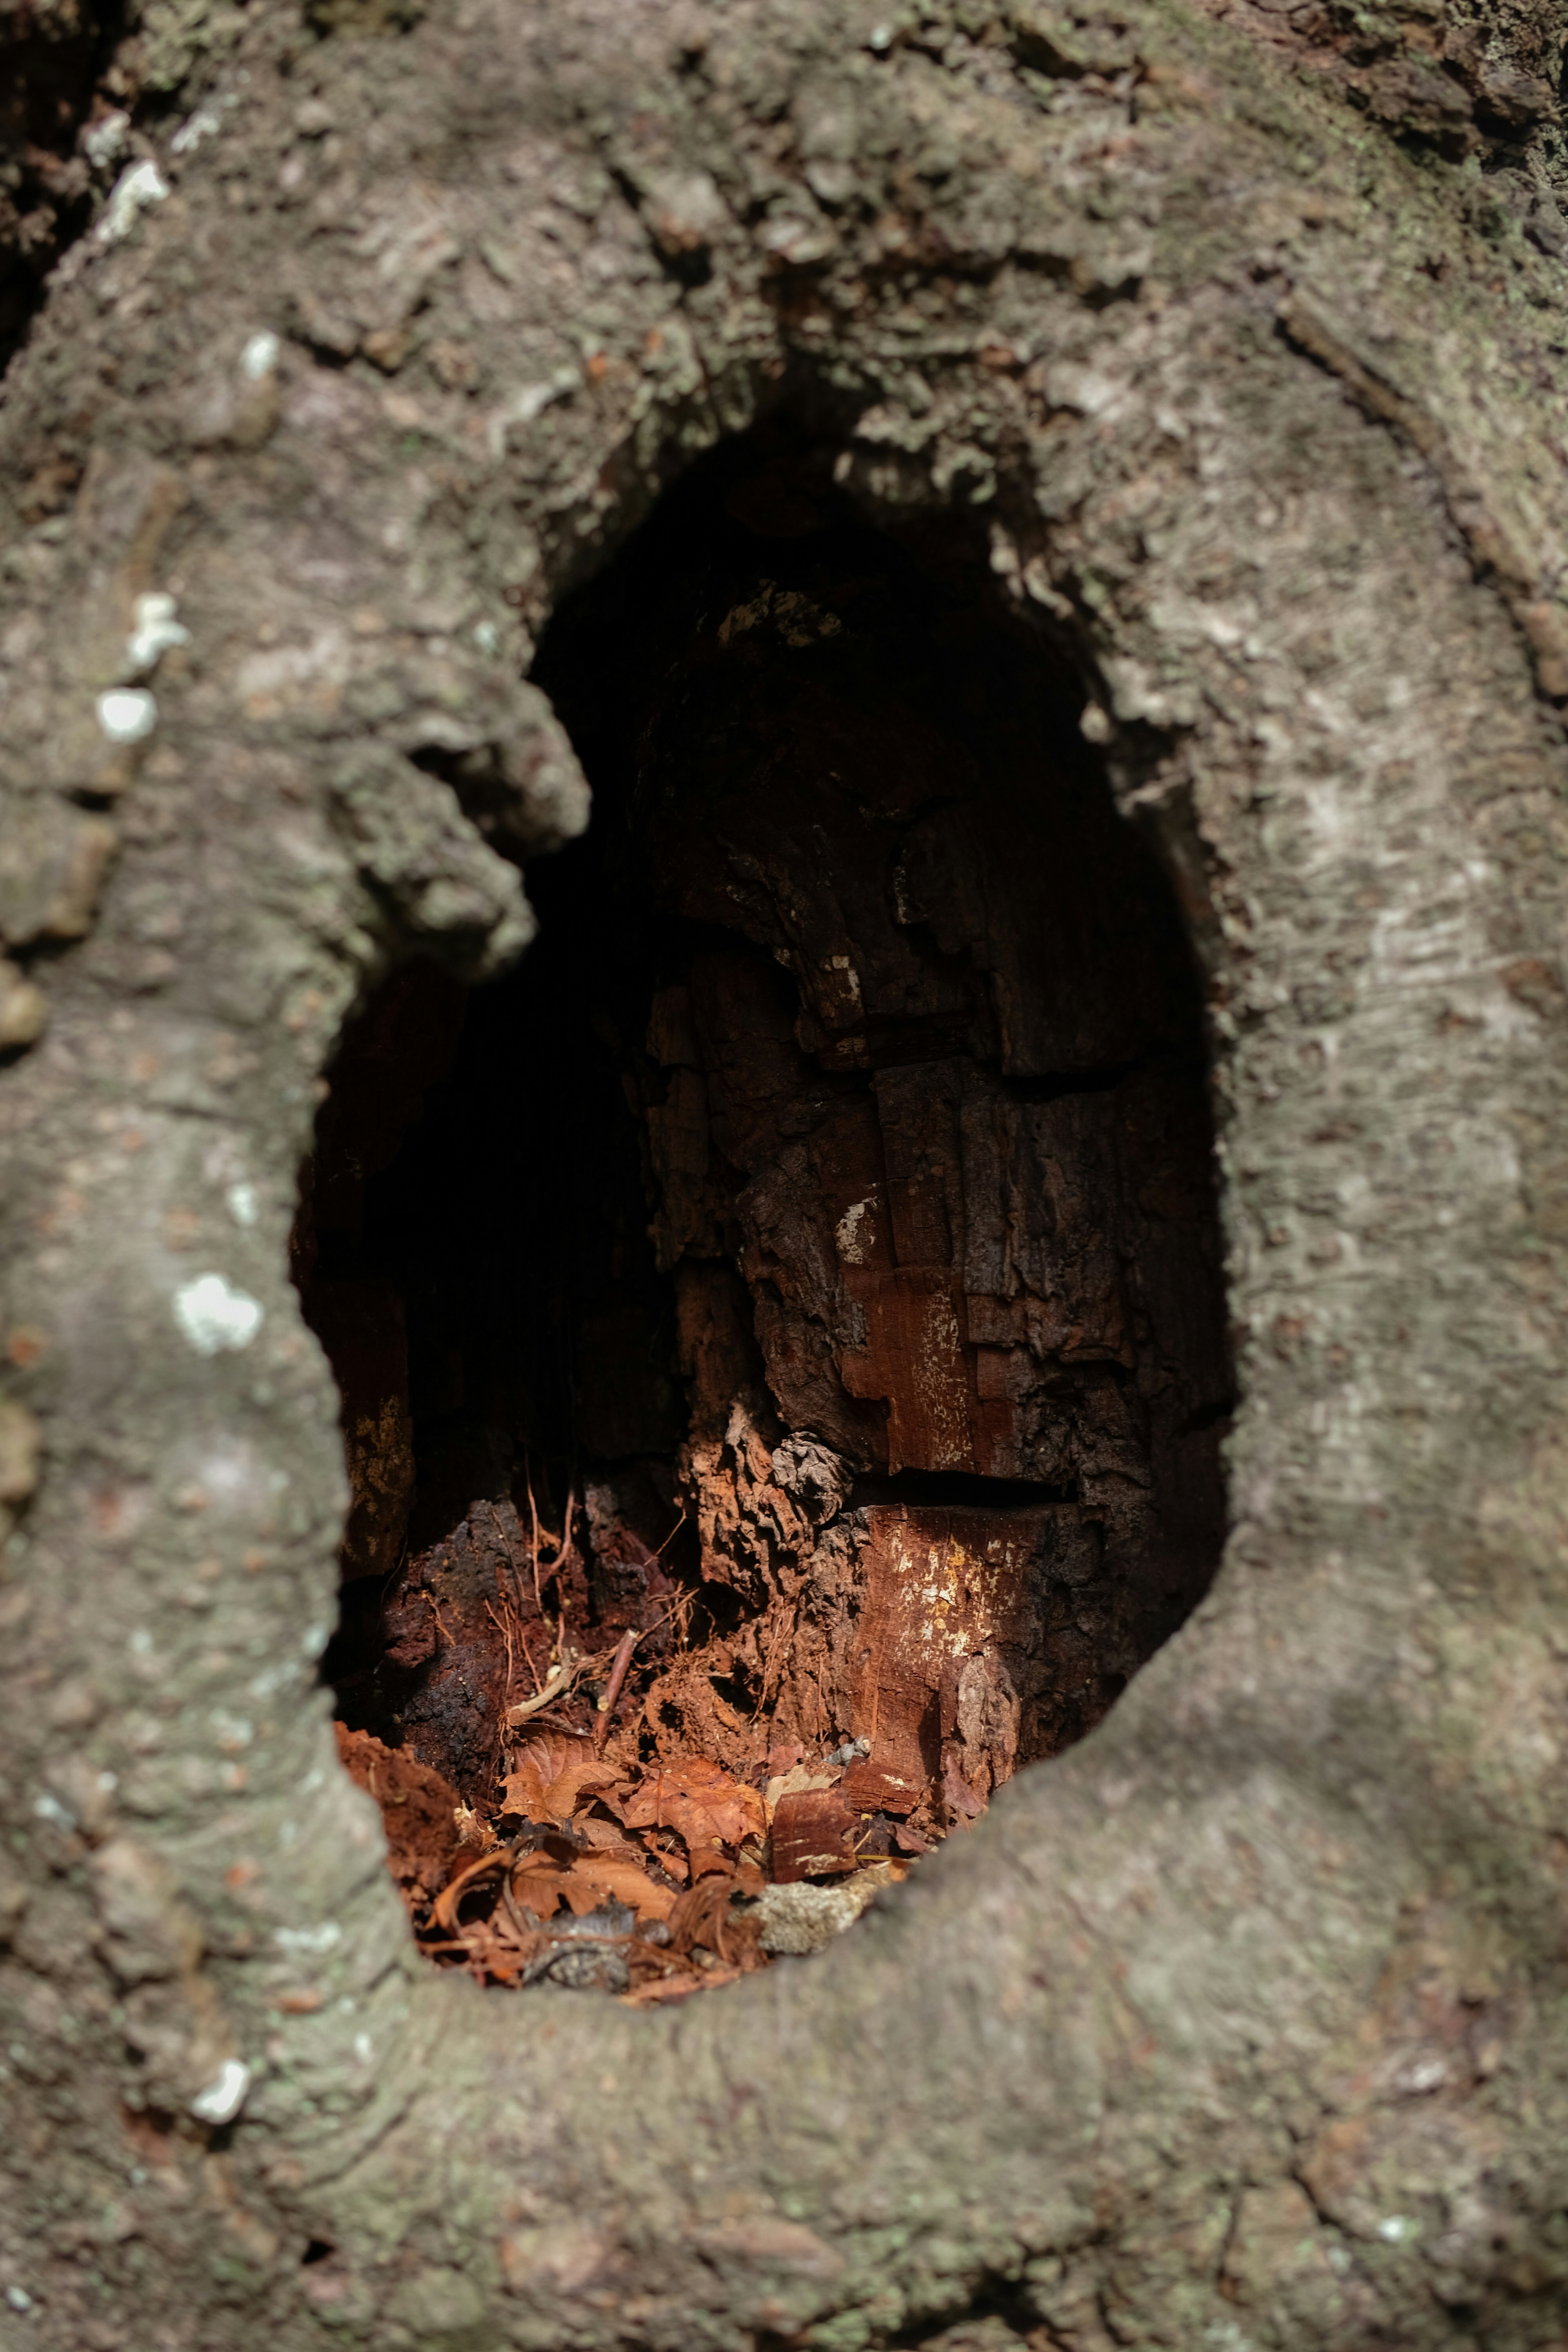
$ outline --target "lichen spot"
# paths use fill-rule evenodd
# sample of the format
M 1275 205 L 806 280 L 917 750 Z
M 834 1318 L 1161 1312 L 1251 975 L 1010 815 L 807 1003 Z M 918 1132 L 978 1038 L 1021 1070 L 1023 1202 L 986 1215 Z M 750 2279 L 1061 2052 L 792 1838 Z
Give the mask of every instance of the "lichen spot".
M 847 1264 L 859 1265 L 865 1263 L 870 1234 L 861 1230 L 863 1222 L 875 1206 L 874 1194 L 848 1207 L 837 1223 L 835 1231 L 836 1243 L 839 1256 Z
M 198 1353 L 207 1356 L 246 1349 L 257 1335 L 265 1316 L 262 1304 L 242 1290 L 229 1285 L 222 1275 L 210 1271 L 199 1276 L 174 1294 L 174 1317 L 184 1337 Z
M 79 136 L 79 143 L 94 171 L 107 171 L 123 151 L 130 133 L 130 115 L 123 110 L 113 110 L 86 129 Z
M 250 2070 L 240 2060 L 229 2059 L 224 2062 L 216 2079 L 191 2101 L 191 2113 L 200 2120 L 216 2126 L 233 2121 L 243 2105 L 250 2084 Z
M 121 241 L 129 234 L 142 209 L 167 197 L 171 190 L 155 163 L 144 159 L 127 169 L 116 182 L 97 232 L 100 240 L 107 245 Z
M 276 371 L 281 352 L 280 341 L 277 334 L 269 331 L 258 331 L 248 337 L 242 350 L 240 362 L 242 373 L 250 381 L 260 382 Z
M 123 688 L 108 690 L 98 697 L 96 708 L 100 729 L 111 742 L 130 745 L 146 740 L 157 724 L 158 711 L 154 697 L 144 688 Z
M 227 1186 L 226 1196 L 226 1205 L 236 1223 L 245 1228 L 254 1227 L 259 1215 L 259 1201 L 256 1187 L 248 1181 L 237 1181 Z
M 137 596 L 134 606 L 134 625 L 126 647 L 127 660 L 133 673 L 143 674 L 153 669 L 164 652 L 189 643 L 189 631 L 176 620 L 176 601 L 171 593 L 154 593 Z

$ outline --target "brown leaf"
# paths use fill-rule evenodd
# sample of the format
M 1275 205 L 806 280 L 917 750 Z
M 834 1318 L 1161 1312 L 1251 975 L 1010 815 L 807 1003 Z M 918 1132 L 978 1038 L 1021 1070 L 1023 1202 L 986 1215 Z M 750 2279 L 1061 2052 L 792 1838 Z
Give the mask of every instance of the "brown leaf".
M 736 1879 L 702 1878 L 677 1898 L 669 1914 L 670 1950 L 680 1956 L 700 1946 L 726 1966 L 749 1971 L 767 1965 L 759 1945 L 760 1923 L 755 1916 L 732 1913 L 731 1898 L 741 1888 Z
M 610 1853 L 633 1854 L 640 1863 L 643 1857 L 641 1845 L 629 1840 L 618 1822 L 590 1813 L 580 1813 L 574 1820 L 573 1830 L 589 1848 Z
M 621 1814 L 628 1828 L 672 1826 L 685 1841 L 697 1871 L 699 1853 L 724 1845 L 737 1846 L 745 1836 L 763 1833 L 765 1817 L 761 1794 L 707 1759 L 687 1756 L 653 1767 Z
M 554 1737 L 532 1741 L 517 1752 L 517 1760 L 504 1785 L 503 1811 L 521 1813 L 530 1821 L 567 1822 L 585 1794 L 612 1790 L 620 1776 L 614 1767 L 584 1749 L 583 1745 Z
M 514 1751 L 512 1767 L 504 1786 L 503 1811 L 518 1813 L 533 1822 L 552 1818 L 544 1810 L 546 1792 L 558 1776 L 584 1753 L 580 1743 L 549 1734 L 532 1738 Z
M 517 1863 L 512 1884 L 518 1901 L 546 1918 L 563 1899 L 576 1916 L 595 1910 L 607 1897 L 626 1904 L 641 1918 L 663 1919 L 668 1917 L 677 1897 L 671 1889 L 656 1885 L 628 1847 L 622 1854 L 608 1854 L 596 1851 L 577 1854 L 565 1865 L 542 1853 L 524 1854 Z
M 690 1877 L 691 1872 L 687 1852 L 673 1832 L 644 1833 L 638 1841 L 645 1852 L 669 1875 L 683 1883 Z
M 601 1759 L 591 1756 L 578 1758 L 556 1776 L 543 1793 L 550 1821 L 567 1822 L 586 1798 L 594 1796 L 602 1789 L 612 1789 L 620 1775 Z

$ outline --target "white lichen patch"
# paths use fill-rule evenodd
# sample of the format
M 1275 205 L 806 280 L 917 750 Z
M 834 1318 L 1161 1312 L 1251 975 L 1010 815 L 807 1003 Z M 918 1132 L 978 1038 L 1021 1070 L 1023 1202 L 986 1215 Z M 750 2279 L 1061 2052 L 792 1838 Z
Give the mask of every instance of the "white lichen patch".
M 107 171 L 124 151 L 130 130 L 130 116 L 124 110 L 113 110 L 83 130 L 79 136 L 79 145 L 94 171 Z
M 281 352 L 281 343 L 277 334 L 269 331 L 259 331 L 249 336 L 242 350 L 240 362 L 241 372 L 251 382 L 260 382 L 276 372 Z
M 193 152 L 207 140 L 222 131 L 226 116 L 241 102 L 238 89 L 230 89 L 204 103 L 175 131 L 169 142 L 171 154 L 184 155 Z M 243 71 L 238 79 L 244 80 L 248 78 Z
M 240 2060 L 226 2060 L 214 2081 L 190 2102 L 190 2112 L 199 2120 L 216 2126 L 227 2124 L 238 2114 L 247 2094 L 251 2080 L 250 2070 Z
M 525 383 L 490 415 L 487 426 L 487 442 L 492 457 L 499 459 L 504 456 L 510 429 L 531 424 L 549 405 L 579 389 L 584 380 L 576 368 L 566 365 L 556 370 L 549 379 Z
M 214 107 L 205 107 L 200 109 L 177 129 L 170 142 L 171 153 L 183 154 L 192 152 L 207 138 L 216 134 L 222 129 L 222 117 Z
M 154 162 L 143 159 L 125 171 L 116 183 L 97 231 L 98 239 L 106 245 L 119 242 L 128 236 L 144 208 L 167 198 L 171 189 Z
M 118 688 L 102 692 L 97 698 L 96 709 L 99 724 L 105 736 L 113 743 L 132 744 L 146 740 L 157 726 L 158 709 L 153 695 L 142 688 Z
M 821 220 L 808 221 L 796 215 L 781 215 L 767 221 L 759 232 L 759 241 L 765 253 L 792 266 L 801 266 L 826 259 L 837 248 L 839 238 L 830 225 Z
M 302 1678 L 303 1670 L 297 1662 L 289 1659 L 265 1669 L 251 1679 L 248 1687 L 251 1696 L 258 1701 L 264 1701 L 279 1690 Z
M 327 1921 L 314 1927 L 301 1928 L 280 1927 L 274 1931 L 274 1942 L 288 1953 L 321 1955 L 335 1948 L 342 1938 L 342 1928 L 336 1922 Z
M 845 1263 L 858 1266 L 865 1263 L 871 1236 L 869 1230 L 862 1231 L 862 1224 L 876 1205 L 874 1193 L 849 1207 L 835 1226 L 835 1239 L 839 1256 Z
M 176 601 L 171 593 L 152 593 L 135 598 L 133 628 L 126 646 L 126 659 L 133 674 L 142 675 L 152 671 L 164 652 L 190 642 L 190 632 L 176 620 Z M 151 724 L 156 724 L 155 705 Z
M 260 1302 L 227 1282 L 221 1274 L 207 1272 L 197 1276 L 176 1292 L 174 1303 L 175 1318 L 184 1335 L 198 1353 L 208 1356 L 248 1348 L 260 1328 L 265 1311 Z
M 259 1202 L 257 1189 L 253 1183 L 237 1180 L 227 1187 L 225 1199 L 230 1213 L 237 1224 L 247 1229 L 255 1225 L 259 1214 Z

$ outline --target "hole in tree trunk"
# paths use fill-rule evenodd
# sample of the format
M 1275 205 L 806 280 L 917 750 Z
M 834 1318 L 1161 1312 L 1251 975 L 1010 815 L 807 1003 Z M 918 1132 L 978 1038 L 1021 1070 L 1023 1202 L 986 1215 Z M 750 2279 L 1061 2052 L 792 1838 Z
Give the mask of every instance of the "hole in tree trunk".
M 554 620 L 534 668 L 572 731 L 596 794 L 590 835 L 529 874 L 541 938 L 514 974 L 470 996 L 425 964 L 397 973 L 343 1043 L 303 1189 L 295 1272 L 341 1386 L 353 1486 L 341 1626 L 328 1658 L 351 1768 L 389 1804 L 396 1869 L 428 1934 L 495 1977 L 624 1984 L 577 1951 L 563 1979 L 550 1914 L 672 1919 L 688 1984 L 705 1951 L 691 1909 L 706 1887 L 710 1977 L 732 1961 L 713 1891 L 881 1879 L 977 1813 L 1013 1772 L 1083 1736 L 1206 1589 L 1224 1534 L 1219 1452 L 1229 1393 L 1198 987 L 1169 889 L 1143 843 L 1121 822 L 1077 722 L 1083 697 L 1064 660 L 1002 604 L 972 531 L 952 519 L 892 537 L 868 528 L 832 489 L 832 451 L 774 425 L 728 445 L 678 488 L 620 558 Z M 471 1864 L 470 1892 L 439 1904 L 441 1886 Z

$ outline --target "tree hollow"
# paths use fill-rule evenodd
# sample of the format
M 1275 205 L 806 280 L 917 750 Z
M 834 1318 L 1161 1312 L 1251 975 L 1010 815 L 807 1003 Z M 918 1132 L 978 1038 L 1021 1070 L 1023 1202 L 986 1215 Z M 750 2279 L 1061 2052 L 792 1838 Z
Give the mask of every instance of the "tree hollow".
M 326 1662 L 344 1725 L 408 1754 L 491 1813 L 519 1739 L 602 1736 L 612 1652 L 637 1636 L 613 1727 L 623 1760 L 698 1755 L 755 1780 L 800 1764 L 842 1769 L 824 1822 L 760 1851 L 774 1877 L 830 1877 L 870 1858 L 912 1854 L 978 1814 L 1002 1781 L 1083 1736 L 1208 1587 L 1225 1531 L 1218 1447 L 1231 1409 L 1199 989 L 1169 887 L 1148 846 L 1114 812 L 1066 653 L 1005 610 L 967 523 L 873 530 L 835 487 L 832 443 L 778 422 L 721 446 L 551 625 L 534 668 L 571 731 L 596 795 L 589 835 L 530 873 L 541 937 L 512 975 L 471 994 L 422 963 L 386 982 L 344 1041 L 304 1182 L 294 1271 L 339 1380 L 353 1486 L 340 1631 Z M 534 1705 L 563 1658 L 586 1662 L 557 1705 Z M 482 826 L 483 782 L 441 768 Z

